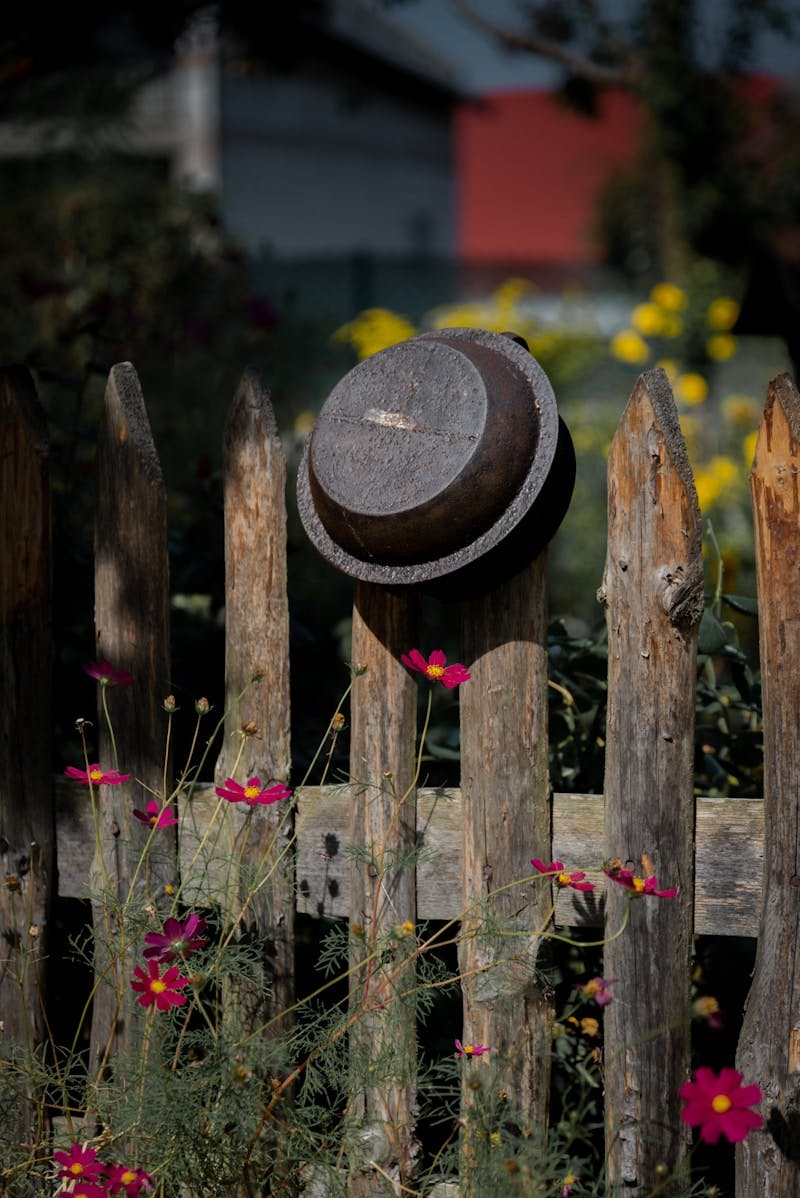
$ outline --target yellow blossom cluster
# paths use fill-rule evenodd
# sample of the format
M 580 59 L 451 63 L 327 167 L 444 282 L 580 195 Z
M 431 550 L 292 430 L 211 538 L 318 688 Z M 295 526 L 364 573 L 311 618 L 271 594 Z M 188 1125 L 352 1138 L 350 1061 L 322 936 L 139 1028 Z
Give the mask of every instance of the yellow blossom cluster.
M 418 330 L 407 318 L 384 308 L 370 308 L 361 312 L 351 321 L 339 328 L 333 335 L 333 340 L 338 343 L 351 344 L 356 351 L 359 360 L 363 360 L 382 350 L 414 336 Z

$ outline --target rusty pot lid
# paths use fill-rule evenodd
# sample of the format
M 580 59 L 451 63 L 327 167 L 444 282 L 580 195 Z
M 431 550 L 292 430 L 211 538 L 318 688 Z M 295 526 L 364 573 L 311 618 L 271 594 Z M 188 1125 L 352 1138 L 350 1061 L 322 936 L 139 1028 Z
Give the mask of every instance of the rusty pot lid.
M 574 456 L 568 432 L 558 415 L 554 393 L 544 372 L 519 338 L 473 329 L 445 329 L 421 335 L 387 349 L 357 365 L 336 386 L 324 404 L 304 451 L 297 482 L 300 517 L 311 540 L 328 561 L 356 578 L 391 586 L 425 584 L 453 576 L 491 575 L 493 565 L 506 574 L 532 558 L 553 535 L 567 509 L 574 482 Z

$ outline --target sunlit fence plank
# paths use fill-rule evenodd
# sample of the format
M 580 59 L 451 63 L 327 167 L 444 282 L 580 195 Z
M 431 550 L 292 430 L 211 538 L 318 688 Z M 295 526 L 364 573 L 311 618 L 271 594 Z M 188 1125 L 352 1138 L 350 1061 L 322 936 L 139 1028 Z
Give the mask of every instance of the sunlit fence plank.
M 171 771 L 165 759 L 167 718 L 162 704 L 169 693 L 170 659 L 166 495 L 138 376 L 129 362 L 115 366 L 109 374 L 97 451 L 97 508 L 95 524 L 95 620 L 97 656 L 134 675 L 132 686 L 99 688 L 98 730 L 99 760 L 102 769 L 118 768 L 132 777 L 124 786 L 102 785 L 96 792 L 98 832 L 91 874 L 95 922 L 95 969 L 98 983 L 93 1002 L 91 1057 L 94 1068 L 102 1068 L 115 1054 L 135 1050 L 140 1035 L 134 998 L 128 983 L 134 964 L 130 949 L 110 952 L 110 941 L 126 942 L 119 934 L 122 908 L 131 898 L 164 906 L 164 887 L 175 882 L 177 843 L 174 827 L 161 827 L 152 841 L 146 872 L 138 864 L 151 829 L 132 816 L 134 808 L 144 811 L 149 800 L 160 804 L 171 784 Z M 111 716 L 113 737 L 106 724 L 104 698 Z
M 629 929 L 604 947 L 604 974 L 617 980 L 618 999 L 605 1010 L 605 1071 L 608 1180 L 634 1198 L 650 1193 L 667 1171 L 679 1168 L 688 1147 L 688 1132 L 680 1121 L 679 1087 L 688 1075 L 690 1054 L 688 1011 L 693 919 L 693 749 L 697 627 L 704 607 L 700 519 L 695 489 L 665 372 L 657 370 L 640 377 L 615 436 L 608 461 L 608 543 L 604 590 L 607 613 L 609 659 L 605 789 L 605 850 L 642 877 L 655 869 L 661 887 L 679 887 L 678 897 L 668 901 L 642 897 L 632 901 Z M 606 887 L 606 935 L 611 938 L 622 922 L 631 897 L 613 882 Z
M 464 1002 L 464 1041 L 491 1046 L 491 1068 L 499 1071 L 513 1105 L 537 1125 L 547 1124 L 553 1007 L 541 971 L 547 960 L 546 947 L 540 936 L 552 903 L 550 882 L 513 885 L 532 873 L 531 857 L 550 858 L 551 827 L 547 743 L 546 556 L 542 555 L 499 589 L 462 605 L 463 651 L 472 679 L 460 688 L 463 840 L 461 889 L 465 914 L 459 956 Z
M 736 1194 L 741 1198 L 757 1193 L 767 1198 L 796 1198 L 800 1193 L 800 1001 L 800 772 L 800 475 L 800 394 L 786 374 L 771 383 L 757 441 L 751 483 L 754 512 L 764 724 L 764 866 L 756 964 L 736 1061 L 747 1082 L 761 1085 L 766 1124 L 737 1148 Z
M 224 742 L 216 765 L 216 782 L 222 786 L 230 774 L 241 784 L 256 776 L 262 788 L 290 780 L 289 630 L 286 563 L 285 461 L 268 393 L 259 376 L 248 370 L 242 379 L 226 422 L 224 446 L 226 629 Z M 221 826 L 218 847 L 227 846 L 228 882 L 219 897 L 229 916 L 240 919 L 236 932 L 258 951 L 259 981 L 250 986 L 246 1017 L 252 1031 L 292 1006 L 294 999 L 294 857 L 291 806 L 285 799 L 269 805 L 228 804 L 223 800 L 217 813 Z
M 416 825 L 415 756 L 417 684 L 399 658 L 416 644 L 416 600 L 368 583 L 355 584 L 351 661 L 360 673 L 354 680 L 351 708 L 351 802 L 350 923 L 355 959 L 367 961 L 353 976 L 350 1010 L 353 1021 L 350 1038 L 353 1078 L 352 1111 L 357 1133 L 349 1193 L 362 1197 L 397 1191 L 413 1177 L 417 1153 L 414 1125 L 416 1109 L 416 1039 L 413 952 L 416 917 Z

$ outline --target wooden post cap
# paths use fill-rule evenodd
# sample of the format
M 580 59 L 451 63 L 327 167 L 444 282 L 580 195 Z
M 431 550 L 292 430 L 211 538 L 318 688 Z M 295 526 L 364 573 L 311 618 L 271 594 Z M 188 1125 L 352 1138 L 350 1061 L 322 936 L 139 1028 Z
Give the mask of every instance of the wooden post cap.
M 527 563 L 551 538 L 567 509 L 574 482 L 574 452 L 547 377 L 527 349 L 509 336 L 471 329 L 449 329 L 427 333 L 391 347 L 359 364 L 340 381 L 324 404 L 305 450 L 297 482 L 300 515 L 309 537 L 326 559 L 355 578 L 391 585 L 435 584 L 444 579 L 477 581 L 480 573 L 489 585 L 500 566 L 498 551 L 504 549 L 504 574 Z M 513 561 L 505 544 L 515 532 Z

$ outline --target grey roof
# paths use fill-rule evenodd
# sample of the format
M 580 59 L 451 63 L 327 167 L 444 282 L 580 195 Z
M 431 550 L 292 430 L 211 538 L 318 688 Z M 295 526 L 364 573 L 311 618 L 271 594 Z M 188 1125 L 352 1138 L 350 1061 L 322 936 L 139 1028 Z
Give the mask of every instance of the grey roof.
M 391 14 L 380 0 L 334 0 L 327 29 L 335 36 L 398 70 L 416 76 L 423 81 L 453 95 L 455 99 L 466 98 L 467 91 L 453 65 L 435 51 L 392 21 Z

